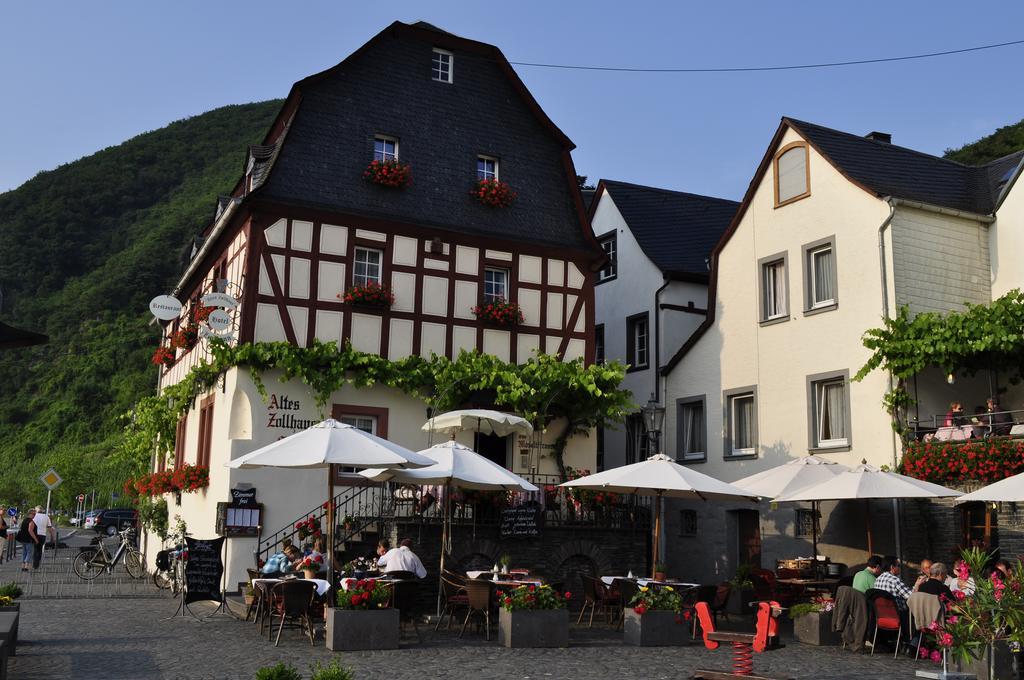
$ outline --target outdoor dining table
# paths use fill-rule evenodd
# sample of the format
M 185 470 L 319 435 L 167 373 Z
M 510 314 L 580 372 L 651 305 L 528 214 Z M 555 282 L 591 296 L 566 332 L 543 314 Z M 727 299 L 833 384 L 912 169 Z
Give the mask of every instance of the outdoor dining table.
M 662 586 L 669 586 L 679 589 L 684 589 L 697 588 L 701 584 L 669 580 L 659 581 L 648 578 L 629 578 L 625 576 L 601 576 L 601 581 L 608 586 L 612 586 L 615 580 L 631 580 L 636 582 L 639 586 L 644 587 L 650 584 Z
M 839 584 L 840 579 L 836 578 L 815 579 L 795 578 L 781 578 L 776 580 L 777 584 L 796 586 L 800 586 L 806 589 L 815 590 L 830 590 Z
M 316 586 L 316 592 L 318 597 L 322 597 L 330 588 L 330 582 L 323 579 L 305 579 L 301 578 L 293 579 L 269 578 L 259 578 L 252 581 L 253 587 L 268 593 L 273 586 L 287 580 L 300 580 L 313 582 Z

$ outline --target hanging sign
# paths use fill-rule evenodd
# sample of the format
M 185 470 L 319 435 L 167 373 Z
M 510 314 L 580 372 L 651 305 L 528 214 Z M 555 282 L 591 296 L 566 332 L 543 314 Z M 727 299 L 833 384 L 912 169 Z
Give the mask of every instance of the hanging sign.
M 232 500 L 232 504 L 241 507 L 256 507 L 256 489 L 252 488 L 244 489 L 236 488 L 230 490 Z
M 202 540 L 186 537 L 185 539 L 188 556 L 185 569 L 186 588 L 185 603 L 208 600 L 222 602 L 222 592 L 221 579 L 224 568 L 221 556 L 221 551 L 224 539 Z
M 55 470 L 54 468 L 51 468 L 41 476 L 40 480 L 48 490 L 52 490 L 56 488 L 61 484 L 63 480 Z
M 523 505 L 501 510 L 500 536 L 504 538 L 535 538 L 540 536 L 541 530 L 541 512 L 538 507 L 527 505 Z
M 206 321 L 207 325 L 214 331 L 222 331 L 228 329 L 232 323 L 232 318 L 230 314 L 222 309 L 218 309 L 211 312 Z
M 149 304 L 149 308 L 152 314 L 158 319 L 167 321 L 175 319 L 179 317 L 182 311 L 182 303 L 173 297 L 168 295 L 161 295 L 152 299 Z
M 238 306 L 238 301 L 233 297 L 225 293 L 209 293 L 201 297 L 201 303 L 207 307 L 213 307 L 234 308 Z

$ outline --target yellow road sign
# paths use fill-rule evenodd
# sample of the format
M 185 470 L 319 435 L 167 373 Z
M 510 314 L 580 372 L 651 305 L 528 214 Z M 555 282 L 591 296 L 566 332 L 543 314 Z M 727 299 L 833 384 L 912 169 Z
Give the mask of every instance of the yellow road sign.
M 52 490 L 58 487 L 63 481 L 55 469 L 51 468 L 41 476 L 40 480 L 48 490 Z

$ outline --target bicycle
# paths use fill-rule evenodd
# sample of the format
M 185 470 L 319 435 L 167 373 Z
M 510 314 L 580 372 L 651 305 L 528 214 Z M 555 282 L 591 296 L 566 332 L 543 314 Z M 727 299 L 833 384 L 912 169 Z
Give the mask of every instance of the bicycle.
M 108 551 L 101 536 L 94 538 L 92 543 L 98 547 L 83 548 L 73 561 L 73 569 L 76 575 L 85 580 L 93 580 L 103 572 L 110 573 L 119 561 L 124 558 L 125 569 L 132 578 L 141 578 L 145 576 L 145 569 L 142 556 L 130 538 L 134 533 L 133 527 L 117 532 L 120 537 L 120 544 L 113 557 Z
M 157 553 L 155 563 L 156 569 L 152 576 L 153 583 L 159 589 L 170 589 L 173 595 L 177 595 L 184 584 L 184 570 L 187 553 L 182 536 L 176 538 L 180 538 L 172 549 L 162 549 Z M 172 540 L 176 536 L 171 536 Z

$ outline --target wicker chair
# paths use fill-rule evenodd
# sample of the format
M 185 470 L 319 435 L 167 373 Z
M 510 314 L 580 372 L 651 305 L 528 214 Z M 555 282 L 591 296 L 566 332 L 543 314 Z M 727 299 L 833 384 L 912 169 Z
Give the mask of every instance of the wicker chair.
M 483 580 L 472 579 L 466 581 L 465 588 L 467 599 L 467 613 L 459 637 L 462 638 L 469 621 L 474 614 L 482 615 L 486 624 L 485 633 L 486 640 L 489 641 L 492 600 L 492 589 L 491 582 Z
M 308 631 L 311 646 L 315 645 L 311 610 L 316 593 L 316 584 L 303 580 L 291 580 L 275 584 L 270 592 L 270 601 L 273 605 L 270 609 L 270 635 L 273 635 L 274 616 L 279 616 L 280 620 L 275 645 L 279 644 L 281 633 L 287 620 L 290 620 L 304 631 Z
M 580 612 L 577 622 L 579 626 L 588 607 L 590 608 L 588 627 L 592 627 L 595 612 L 599 610 L 603 612 L 607 623 L 612 621 L 612 607 L 618 606 L 618 597 L 611 597 L 607 588 L 601 580 L 590 576 L 582 575 L 584 598 L 584 604 Z
M 253 616 L 255 622 L 260 606 L 260 592 L 253 587 L 253 581 L 261 577 L 259 570 L 255 569 L 246 569 L 249 580 L 248 587 L 252 589 L 253 593 L 253 598 L 246 610 L 245 621 L 249 620 L 250 616 Z

